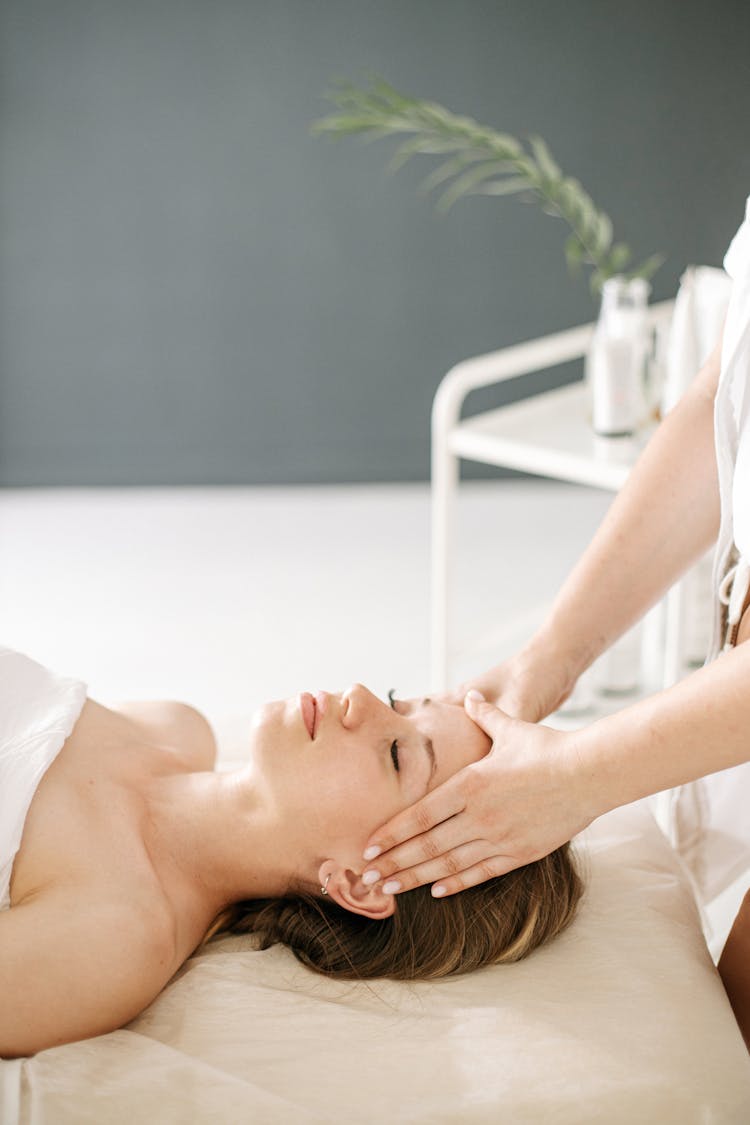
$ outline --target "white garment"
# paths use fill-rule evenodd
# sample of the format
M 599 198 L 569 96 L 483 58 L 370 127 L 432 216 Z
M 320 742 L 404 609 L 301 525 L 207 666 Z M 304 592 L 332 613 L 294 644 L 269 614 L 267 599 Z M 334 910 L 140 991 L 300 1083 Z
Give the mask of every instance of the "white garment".
M 86 685 L 80 681 L 59 676 L 22 654 L 0 646 L 0 911 L 10 907 L 9 892 L 13 863 L 19 848 L 28 811 L 41 779 L 62 748 L 77 721 L 86 700 Z
M 712 590 L 714 594 L 713 638 L 705 663 L 713 661 L 727 644 L 732 644 L 750 582 L 750 475 L 748 471 L 748 446 L 750 442 L 745 391 L 750 377 L 750 200 L 748 196 L 745 219 L 724 257 L 724 268 L 733 281 L 724 331 L 720 377 L 714 405 L 714 433 L 721 506 L 721 524 L 713 558 Z M 747 817 L 750 770 L 750 761 L 679 786 L 671 791 L 669 838 L 689 870 L 697 900 L 705 906 L 740 886 L 739 902 L 748 884 L 748 857 L 750 846 L 750 822 Z
M 745 219 L 732 241 L 724 259 L 724 268 L 732 279 L 732 288 L 724 331 L 720 377 L 715 401 L 714 429 L 721 507 L 721 524 L 714 555 L 713 572 L 713 589 L 718 592 L 726 581 L 727 573 L 736 566 L 741 556 L 750 563 L 750 393 L 746 393 L 750 374 L 750 195 L 747 200 Z M 717 656 L 722 647 L 726 623 L 723 603 L 717 599 L 714 621 L 714 635 L 707 663 Z

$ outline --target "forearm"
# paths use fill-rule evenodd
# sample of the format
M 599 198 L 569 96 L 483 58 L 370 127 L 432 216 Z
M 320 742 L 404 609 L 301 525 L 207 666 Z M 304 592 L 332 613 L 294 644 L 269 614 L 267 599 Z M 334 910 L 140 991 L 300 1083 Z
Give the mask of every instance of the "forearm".
M 750 760 L 750 642 L 735 647 L 671 687 L 575 732 L 571 768 L 590 799 L 593 817 L 624 804 Z
M 698 560 L 715 540 L 719 530 L 720 506 L 713 428 L 714 397 L 720 368 L 721 337 L 716 349 L 681 400 L 664 419 L 639 458 L 622 490 L 617 494 L 595 536 L 561 588 L 546 622 L 528 644 L 529 653 L 553 653 L 573 682 L 603 652 L 646 613 L 689 566 Z

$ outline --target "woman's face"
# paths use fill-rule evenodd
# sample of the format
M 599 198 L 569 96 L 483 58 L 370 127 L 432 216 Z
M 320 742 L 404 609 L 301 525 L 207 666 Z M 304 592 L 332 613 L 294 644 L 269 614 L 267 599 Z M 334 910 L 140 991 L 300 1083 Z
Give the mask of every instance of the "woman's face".
M 255 716 L 253 730 L 253 759 L 258 769 L 260 784 L 274 803 L 305 866 L 329 856 L 361 873 L 364 866 L 362 852 L 370 834 L 391 816 L 410 805 L 465 766 L 487 755 L 492 743 L 486 734 L 468 717 L 461 706 L 426 699 L 394 700 L 394 709 L 357 682 L 341 694 L 317 693 L 315 708 L 308 694 L 265 705 Z

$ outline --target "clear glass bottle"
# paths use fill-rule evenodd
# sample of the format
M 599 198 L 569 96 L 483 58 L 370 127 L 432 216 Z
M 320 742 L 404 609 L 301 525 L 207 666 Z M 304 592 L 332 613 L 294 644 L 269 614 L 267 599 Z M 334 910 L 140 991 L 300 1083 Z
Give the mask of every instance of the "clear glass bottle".
M 647 364 L 652 343 L 647 316 L 647 303 L 651 287 L 645 279 L 635 278 L 628 281 L 619 274 L 603 283 L 601 310 L 585 362 L 585 377 L 588 385 L 592 427 L 595 433 L 605 437 L 632 436 L 643 424 L 648 412 L 646 397 Z

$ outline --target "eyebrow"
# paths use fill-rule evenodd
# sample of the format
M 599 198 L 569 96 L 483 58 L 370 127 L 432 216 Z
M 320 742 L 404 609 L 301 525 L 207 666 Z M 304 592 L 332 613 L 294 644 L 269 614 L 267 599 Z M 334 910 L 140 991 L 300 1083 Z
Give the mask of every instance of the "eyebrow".
M 428 781 L 428 789 L 433 778 L 436 772 L 437 766 L 434 749 L 432 741 L 428 736 L 424 736 L 423 744 L 431 763 L 431 769 Z M 427 697 L 422 699 L 422 705 L 427 705 L 431 703 L 431 699 Z
M 423 745 L 427 753 L 431 763 L 431 769 L 428 781 L 428 788 L 435 774 L 437 766 L 432 740 L 428 736 L 424 736 Z

